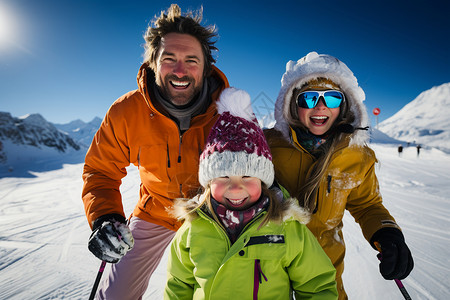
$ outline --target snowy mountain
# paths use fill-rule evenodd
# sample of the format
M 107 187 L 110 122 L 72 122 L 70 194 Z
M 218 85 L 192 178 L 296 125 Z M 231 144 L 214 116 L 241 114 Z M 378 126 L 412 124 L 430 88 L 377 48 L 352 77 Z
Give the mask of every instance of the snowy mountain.
M 33 114 L 20 118 L 13 118 L 10 113 L 0 112 L 0 139 L 4 140 L 8 140 L 17 145 L 26 145 L 39 148 L 46 147 L 54 148 L 60 152 L 67 152 L 69 149 L 80 150 L 80 147 L 73 141 L 71 137 L 61 132 L 50 123 L 45 120 L 40 114 Z
M 31 114 L 23 117 L 17 118 L 6 112 L 0 112 L 0 177 L 11 175 L 18 175 L 29 170 L 48 170 L 61 165 L 61 158 L 63 158 L 68 162 L 78 162 L 79 158 L 84 154 L 86 148 L 79 145 L 70 135 L 59 130 L 51 123 L 47 121 L 39 114 Z
M 102 119 L 95 117 L 93 120 L 87 123 L 79 119 L 78 119 L 66 124 L 54 124 L 55 127 L 61 131 L 66 133 L 71 136 L 71 138 L 75 140 L 80 146 L 88 148 L 89 147 L 96 132 L 101 125 Z
M 386 134 L 378 129 L 371 127 L 369 129 L 370 141 L 371 143 L 390 144 L 396 144 L 394 145 L 401 144 L 406 144 L 406 143 L 397 139 L 391 137 Z
M 391 137 L 407 142 L 419 144 L 423 146 L 434 147 L 446 152 L 450 154 L 450 118 L 448 117 L 450 113 L 450 83 L 446 83 L 423 92 L 415 99 L 411 102 L 403 107 L 399 112 L 379 124 L 379 129 Z

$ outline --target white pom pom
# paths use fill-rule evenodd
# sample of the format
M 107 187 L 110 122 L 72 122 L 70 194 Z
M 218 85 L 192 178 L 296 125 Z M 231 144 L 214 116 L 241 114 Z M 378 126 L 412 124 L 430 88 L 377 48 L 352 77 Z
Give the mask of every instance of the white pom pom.
M 224 89 L 221 94 L 218 102 L 216 103 L 218 112 L 220 114 L 228 112 L 232 115 L 243 118 L 249 121 L 253 121 L 255 118 L 251 105 L 251 99 L 249 95 L 246 91 L 230 87 L 231 88 Z

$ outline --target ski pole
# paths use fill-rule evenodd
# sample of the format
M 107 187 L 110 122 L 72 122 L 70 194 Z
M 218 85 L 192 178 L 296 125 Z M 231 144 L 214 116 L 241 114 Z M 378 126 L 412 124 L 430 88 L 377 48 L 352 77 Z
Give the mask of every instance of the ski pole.
M 107 262 L 106 261 L 102 261 L 98 272 L 95 280 L 94 285 L 91 291 L 91 293 L 89 299 L 89 300 L 93 300 L 95 296 L 99 283 L 105 268 Z
M 405 300 L 412 300 L 406 289 L 400 279 L 394 279 L 394 281 L 399 289 Z M 380 261 L 382 260 L 381 246 L 380 245 L 378 242 L 374 242 L 374 244 L 379 252 L 380 252 L 377 256 Z

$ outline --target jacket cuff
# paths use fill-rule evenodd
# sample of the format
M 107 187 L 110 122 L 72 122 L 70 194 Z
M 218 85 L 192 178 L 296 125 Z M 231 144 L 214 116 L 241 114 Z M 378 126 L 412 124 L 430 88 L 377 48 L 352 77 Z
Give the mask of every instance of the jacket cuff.
M 111 221 L 113 220 L 118 221 L 125 224 L 126 222 L 126 218 L 123 216 L 119 214 L 106 214 L 96 219 L 93 223 L 92 229 L 93 231 L 95 230 L 103 224 L 103 222 L 107 221 Z
M 384 227 L 375 232 L 372 236 L 370 240 L 370 244 L 376 251 L 377 249 L 374 244 L 377 240 L 378 241 L 381 236 L 386 235 L 394 236 L 404 241 L 404 237 L 402 232 L 400 229 L 392 227 Z

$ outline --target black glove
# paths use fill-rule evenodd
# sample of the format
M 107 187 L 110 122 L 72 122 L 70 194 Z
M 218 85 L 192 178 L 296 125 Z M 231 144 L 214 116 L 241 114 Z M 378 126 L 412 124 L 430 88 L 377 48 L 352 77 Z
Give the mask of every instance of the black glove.
M 384 278 L 388 280 L 397 279 L 403 279 L 407 277 L 413 269 L 414 265 L 413 259 L 410 251 L 407 245 L 406 245 L 404 237 L 402 233 L 398 228 L 386 227 L 375 232 L 370 241 L 371 245 L 376 249 L 375 242 L 378 242 L 381 248 L 381 261 L 379 266 L 380 272 Z
M 134 240 L 131 232 L 129 228 L 126 224 L 126 220 L 123 216 L 116 214 L 109 214 L 101 217 L 94 221 L 93 226 L 93 231 L 89 239 L 88 248 L 95 256 L 101 260 L 111 263 L 117 263 L 127 252 L 133 248 L 134 244 Z

